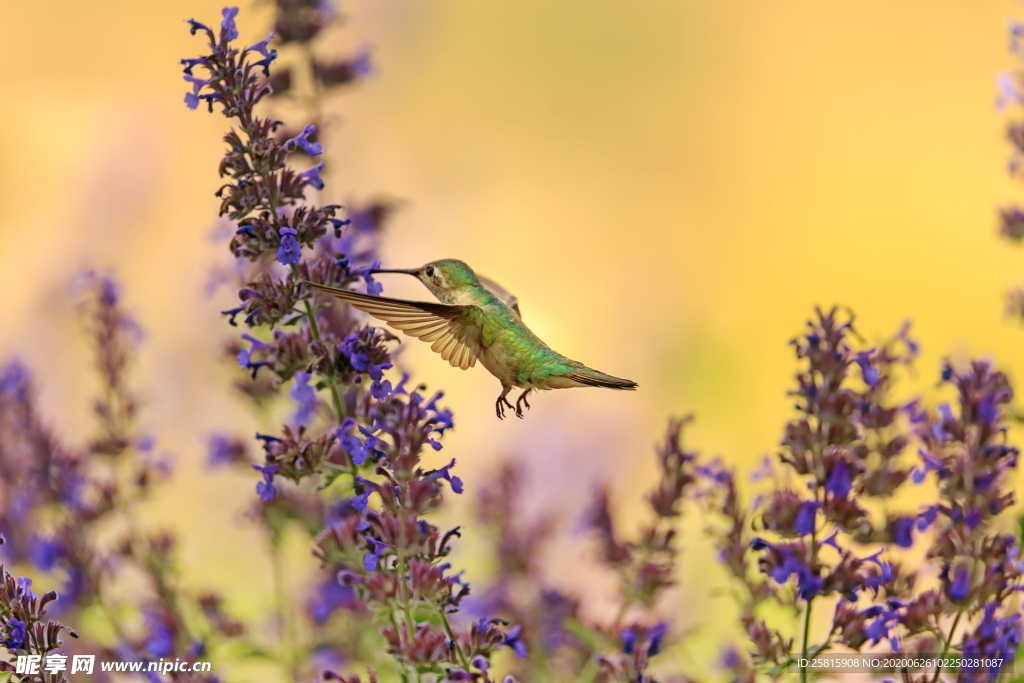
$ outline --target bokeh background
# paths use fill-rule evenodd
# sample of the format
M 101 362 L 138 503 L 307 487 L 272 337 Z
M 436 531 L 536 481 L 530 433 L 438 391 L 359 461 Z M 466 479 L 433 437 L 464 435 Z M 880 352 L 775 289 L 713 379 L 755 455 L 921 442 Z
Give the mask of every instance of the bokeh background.
M 1019 7 L 1008 1 L 917 0 L 855 3 L 650 0 L 637 3 L 528 0 L 514 2 L 342 2 L 346 24 L 321 39 L 320 51 L 341 56 L 372 45 L 375 76 L 327 102 L 332 124 L 325 137 L 332 169 L 325 197 L 343 203 L 384 195 L 402 202 L 385 241 L 386 266 L 407 267 L 440 257 L 460 257 L 517 293 L 528 323 L 556 349 L 641 384 L 638 393 L 553 392 L 537 397 L 526 421 L 493 419 L 497 382 L 480 368 L 463 373 L 413 343 L 403 357 L 423 382 L 446 389 L 458 428 L 446 438 L 445 454 L 456 456 L 470 495 L 501 457 L 527 456 L 532 481 L 524 516 L 554 506 L 564 514 L 566 543 L 548 560 L 553 574 L 587 591 L 576 570 L 589 560 L 570 531 L 596 481 L 611 480 L 617 505 L 632 515 L 653 475 L 652 448 L 668 415 L 696 411 L 693 445 L 746 468 L 776 447 L 791 402 L 785 395 L 794 367 L 787 343 L 816 304 L 843 303 L 857 310 L 861 334 L 876 339 L 910 318 L 923 348 L 919 388 L 930 389 L 942 355 L 990 355 L 1019 379 L 1024 369 L 1024 331 L 1002 313 L 1002 293 L 1020 277 L 1021 254 L 996 239 L 994 208 L 1020 192 L 1006 178 L 1001 115 L 995 110 L 995 74 L 1009 66 L 1004 27 Z M 216 240 L 216 169 L 225 119 L 185 110 L 178 59 L 196 52 L 182 19 L 215 20 L 221 2 L 7 2 L 0 31 L 0 90 L 6 97 L 0 116 L 0 290 L 0 350 L 26 360 L 37 372 L 45 409 L 59 432 L 73 438 L 87 430 L 91 372 L 75 319 L 69 282 L 87 267 L 115 272 L 148 337 L 134 377 L 148 404 L 144 423 L 177 461 L 176 480 L 152 506 L 152 521 L 179 529 L 185 577 L 226 590 L 233 608 L 251 616 L 267 611 L 271 599 L 261 536 L 240 517 L 255 480 L 205 469 L 205 440 L 213 430 L 252 432 L 261 424 L 229 390 L 238 368 L 223 363 L 222 342 L 231 331 L 217 313 L 234 300 L 228 287 L 211 288 L 211 271 L 230 262 L 225 244 Z M 666 609 L 681 631 L 701 621 L 680 661 L 714 657 L 709 645 L 728 627 L 729 598 L 716 595 L 711 553 L 690 533 L 677 602 Z M 271 11 L 267 3 L 242 3 L 242 39 L 265 36 Z M 395 277 L 386 290 L 395 296 L 425 296 L 416 283 Z M 487 575 L 470 539 L 458 562 Z M 295 541 L 294 572 L 309 570 L 308 548 Z

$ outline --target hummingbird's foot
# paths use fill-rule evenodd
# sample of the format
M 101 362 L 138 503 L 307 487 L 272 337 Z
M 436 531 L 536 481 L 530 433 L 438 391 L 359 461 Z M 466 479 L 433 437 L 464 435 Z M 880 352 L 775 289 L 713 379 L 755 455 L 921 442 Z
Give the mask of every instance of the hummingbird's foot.
M 506 397 L 510 390 L 510 386 L 509 388 L 504 388 L 502 394 L 496 399 L 496 414 L 499 420 L 504 419 L 506 407 L 516 410 L 512 403 L 508 401 Z M 519 413 L 517 409 L 517 416 Z
M 517 399 L 515 406 L 516 415 L 522 420 L 524 411 L 523 412 L 522 405 L 529 409 L 530 405 L 526 397 L 533 390 L 527 387 L 520 395 Z

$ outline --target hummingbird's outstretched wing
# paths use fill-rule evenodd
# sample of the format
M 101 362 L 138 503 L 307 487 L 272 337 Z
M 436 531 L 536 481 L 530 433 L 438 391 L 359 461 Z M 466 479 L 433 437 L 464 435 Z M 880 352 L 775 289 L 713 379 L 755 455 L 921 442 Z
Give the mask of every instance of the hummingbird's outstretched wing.
M 521 320 L 522 316 L 518 303 L 518 299 L 506 289 L 495 281 L 489 278 L 476 273 L 477 278 L 482 286 L 516 313 Z
M 308 286 L 342 300 L 356 308 L 386 322 L 391 326 L 423 341 L 432 342 L 431 348 L 456 367 L 467 369 L 475 365 L 480 347 L 480 328 L 474 323 L 475 313 L 480 310 L 475 306 L 410 301 L 369 295 L 323 285 L 307 281 Z

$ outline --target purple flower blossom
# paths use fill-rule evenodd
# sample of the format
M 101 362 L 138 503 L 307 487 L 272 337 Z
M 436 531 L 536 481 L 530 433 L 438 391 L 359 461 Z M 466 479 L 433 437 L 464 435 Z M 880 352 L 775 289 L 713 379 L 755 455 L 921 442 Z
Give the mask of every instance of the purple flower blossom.
M 323 148 L 321 144 L 317 142 L 313 142 L 310 138 L 315 135 L 317 131 L 317 126 L 310 124 L 304 128 L 300 134 L 290 140 L 289 143 L 292 147 L 296 147 L 303 150 L 308 156 L 318 156 L 323 153 Z
M 797 587 L 800 598 L 806 601 L 819 594 L 824 585 L 823 580 L 809 567 L 805 563 L 791 547 L 771 544 L 760 538 L 756 538 L 751 541 L 751 548 L 755 550 L 769 550 L 776 560 L 769 570 L 771 576 L 779 585 L 784 584 L 794 575 L 797 579 Z
M 381 556 L 389 546 L 378 539 L 369 536 L 365 538 L 371 548 L 363 557 L 363 569 L 367 572 L 371 572 L 377 569 Z
M 226 7 L 222 9 L 221 38 L 223 42 L 230 42 L 238 38 L 238 34 L 235 19 L 239 11 L 239 7 Z
M 372 266 L 361 270 L 358 274 L 363 280 L 364 282 L 366 293 L 374 296 L 379 295 L 383 292 L 383 285 L 378 282 L 374 279 L 372 271 L 373 267 Z
M 933 505 L 925 508 L 918 516 L 916 526 L 919 531 L 925 531 L 933 524 L 939 512 L 939 506 Z
M 994 602 L 986 604 L 982 618 L 974 632 L 964 637 L 963 644 L 963 652 L 964 664 L 961 670 L 963 674 L 979 670 L 975 662 L 989 660 L 993 665 L 986 670 L 988 680 L 995 680 L 999 674 L 1015 657 L 1022 635 L 1021 614 L 1013 613 L 999 619 L 995 614 L 1001 605 Z
M 230 438 L 222 434 L 213 434 L 208 438 L 207 445 L 207 464 L 212 467 L 215 467 L 229 463 L 234 460 L 233 451 L 234 451 L 233 444 Z
M 252 378 L 255 379 L 259 368 L 269 364 L 264 361 L 257 361 L 253 360 L 253 355 L 259 352 L 268 351 L 273 348 L 268 344 L 258 339 L 247 333 L 242 335 L 242 339 L 249 342 L 250 348 L 239 351 L 236 357 L 236 361 L 240 366 L 251 370 Z
M 373 398 L 379 401 L 388 397 L 392 392 L 392 386 L 389 380 L 374 380 L 371 385 L 370 393 Z
M 27 394 L 28 384 L 28 370 L 23 364 L 17 361 L 13 361 L 6 366 L 0 376 L 0 393 L 5 393 L 13 396 L 19 401 L 24 401 Z
M 801 506 L 795 524 L 795 531 L 801 536 L 813 533 L 815 528 L 816 514 L 821 503 L 810 501 L 805 501 Z
M 856 356 L 855 360 L 861 370 L 863 380 L 869 387 L 875 387 L 881 379 L 881 373 L 878 368 L 872 365 L 871 360 L 872 356 L 876 353 L 876 349 L 870 349 L 870 350 L 859 352 Z
M 453 491 L 457 494 L 463 493 L 463 482 L 459 477 L 451 474 L 450 469 L 456 464 L 454 457 L 447 465 L 437 470 L 431 472 L 426 475 L 428 479 L 434 480 L 439 479 L 443 479 L 448 481 Z
M 351 62 L 351 67 L 354 74 L 365 77 L 373 73 L 372 49 L 365 45 Z
M 369 374 L 373 380 L 380 380 L 384 369 L 392 368 L 392 363 L 386 351 L 380 346 L 379 341 L 371 327 L 348 334 L 339 349 L 355 370 Z
M 516 625 L 507 633 L 502 644 L 511 648 L 519 658 L 526 658 L 527 654 L 526 644 L 521 637 L 521 633 L 522 629 L 521 625 Z
M 343 421 L 341 426 L 335 431 L 335 435 L 342 449 L 347 453 L 354 464 L 361 465 L 369 455 L 369 451 L 364 441 L 357 436 L 354 432 L 356 425 L 355 419 L 351 417 L 346 417 Z
M 41 570 L 48 571 L 53 568 L 62 553 L 62 548 L 60 543 L 55 540 L 37 536 L 32 540 L 31 551 L 32 563 Z
M 8 636 L 3 645 L 9 649 L 19 649 L 23 647 L 27 634 L 27 624 L 23 621 L 9 616 L 6 621 Z
M 188 73 L 184 75 L 184 79 L 192 85 L 192 90 L 186 93 L 184 99 L 185 103 L 189 109 L 197 109 L 200 99 L 199 94 L 203 88 L 209 83 L 209 79 L 202 79 L 194 77 Z
M 190 30 L 190 34 L 193 35 L 199 31 L 211 32 L 209 28 L 205 25 L 193 19 L 189 19 L 185 22 L 189 24 Z
M 254 51 L 265 57 L 269 56 L 269 54 L 275 51 L 269 48 L 269 42 L 273 39 L 275 34 L 271 31 L 265 38 L 250 46 L 246 49 L 249 50 Z
M 269 465 L 263 466 L 256 464 L 252 464 L 252 468 L 262 473 L 263 480 L 257 483 L 256 487 L 256 491 L 261 500 L 265 502 L 271 502 L 275 499 L 277 492 L 273 482 L 275 474 L 281 469 L 278 465 Z
M 660 622 L 652 628 L 648 636 L 649 640 L 647 656 L 652 657 L 658 654 L 661 650 L 662 641 L 668 630 L 668 626 L 667 622 Z
M 322 162 L 298 174 L 303 181 L 316 189 L 321 190 L 324 188 L 325 184 L 321 176 L 321 173 L 324 167 L 324 163 Z
M 162 617 L 159 615 L 148 612 L 146 614 L 146 620 L 148 627 L 148 633 L 146 641 L 146 649 L 153 657 L 166 657 L 172 654 L 174 650 L 174 639 L 172 631 Z
M 826 490 L 835 496 L 841 498 L 845 498 L 849 493 L 852 487 L 852 481 L 848 467 L 844 461 L 839 460 L 834 467 L 826 485 Z
M 865 630 L 865 635 L 871 640 L 872 644 L 877 644 L 882 640 L 890 637 L 890 630 L 899 623 L 899 614 L 895 610 L 880 606 L 868 607 L 864 612 L 864 616 L 872 620 Z
M 332 577 L 319 584 L 315 593 L 309 601 L 308 608 L 310 615 L 317 624 L 324 624 L 337 609 L 348 608 L 356 604 L 357 598 L 354 588 L 350 585 L 342 585 L 336 578 Z
M 279 230 L 280 238 L 279 246 L 276 255 L 276 260 L 284 265 L 293 265 L 299 262 L 301 258 L 301 247 L 296 238 L 298 233 L 294 228 L 283 227 Z
M 936 458 L 930 455 L 922 449 L 919 449 L 918 454 L 922 461 L 923 468 L 914 468 L 911 473 L 912 479 L 916 484 L 922 484 L 925 480 L 929 471 L 936 471 L 940 479 L 944 476 L 944 472 L 942 462 Z
M 293 421 L 299 425 L 307 425 L 314 412 L 317 404 L 316 391 L 314 387 L 310 385 L 311 374 L 306 372 L 299 372 L 294 375 L 293 387 L 291 393 L 291 398 L 297 402 L 298 407 L 293 416 Z
M 965 600 L 969 592 L 971 585 L 970 573 L 966 565 L 958 565 L 954 571 L 954 576 L 948 587 L 948 594 L 951 600 L 955 602 L 961 602 Z
M 37 596 L 31 589 L 31 587 L 33 582 L 31 578 L 27 577 L 19 577 L 16 582 L 18 595 L 27 597 L 34 600 Z
M 865 579 L 865 585 L 876 594 L 880 587 L 889 583 L 893 580 L 894 576 L 892 565 L 888 562 L 880 559 L 881 554 L 886 550 L 884 548 L 862 559 L 866 562 L 874 563 L 880 571 L 876 574 L 870 575 Z
M 915 522 L 915 518 L 908 516 L 900 517 L 894 520 L 891 525 L 893 542 L 903 548 L 907 548 L 911 547 L 913 543 L 912 534 Z

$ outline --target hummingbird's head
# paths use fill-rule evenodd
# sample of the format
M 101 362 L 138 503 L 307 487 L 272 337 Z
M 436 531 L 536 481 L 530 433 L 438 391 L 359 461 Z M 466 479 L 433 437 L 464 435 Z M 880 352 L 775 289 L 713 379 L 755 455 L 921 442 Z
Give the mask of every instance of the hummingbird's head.
M 391 270 L 379 269 L 373 272 L 395 272 L 409 274 L 416 277 L 443 303 L 457 304 L 462 302 L 462 293 L 475 286 L 479 286 L 479 281 L 473 271 L 465 262 L 454 259 L 443 259 L 430 262 L 417 269 L 395 269 Z

